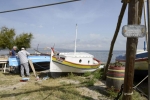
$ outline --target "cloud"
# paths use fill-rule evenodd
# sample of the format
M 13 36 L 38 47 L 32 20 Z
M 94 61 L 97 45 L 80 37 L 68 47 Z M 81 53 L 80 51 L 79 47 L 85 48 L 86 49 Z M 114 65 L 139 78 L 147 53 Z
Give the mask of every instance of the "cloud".
M 43 28 L 43 25 L 39 25 L 33 24 L 29 24 L 32 28 L 33 27 Z M 27 23 L 24 25 L 28 25 Z
M 96 39 L 100 38 L 100 34 L 91 33 L 90 36 L 92 39 Z
M 37 25 L 34 24 L 30 24 L 30 26 L 35 27 Z
M 38 45 L 36 44 L 40 44 L 40 47 L 52 46 L 54 43 L 57 48 L 70 49 L 74 49 L 74 41 L 71 40 L 73 39 L 67 39 L 69 40 L 62 38 L 64 37 L 58 37 L 53 35 L 53 36 L 46 34 L 48 35 L 40 34 L 35 34 L 34 37 L 35 38 L 32 42 L 32 46 L 35 47 Z M 99 50 L 106 49 L 105 45 L 109 43 L 108 42 L 102 43 L 103 39 L 100 39 L 90 38 L 90 34 L 88 38 L 87 36 L 87 39 L 77 39 L 77 49 L 82 50 Z M 42 41 L 39 41 L 40 40 Z
M 74 21 L 81 24 L 84 24 L 92 22 L 98 18 L 104 15 L 102 13 L 100 14 L 95 13 L 97 12 L 91 11 L 85 12 L 87 11 L 83 12 L 69 11 L 67 11 L 59 9 L 55 9 L 55 12 L 52 12 L 55 14 L 53 15 L 60 19 Z
M 43 28 L 43 26 L 41 25 L 37 26 L 40 28 Z

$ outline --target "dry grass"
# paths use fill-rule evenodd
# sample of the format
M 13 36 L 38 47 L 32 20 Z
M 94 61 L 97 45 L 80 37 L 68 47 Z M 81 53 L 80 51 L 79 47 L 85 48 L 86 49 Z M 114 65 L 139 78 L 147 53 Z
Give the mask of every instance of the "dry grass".
M 38 75 L 40 76 L 40 80 L 36 81 L 36 79 L 32 73 L 31 72 L 30 80 L 27 82 L 20 82 L 21 78 L 19 75 L 9 74 L 10 73 L 3 74 L 5 73 L 0 72 L 0 100 L 112 100 L 115 98 L 109 98 L 106 90 L 105 89 L 105 84 L 103 81 L 99 81 L 95 76 L 99 76 L 95 74 L 92 75 L 88 74 L 86 78 L 85 76 L 87 75 L 79 76 L 75 75 L 71 73 L 71 74 L 68 75 L 68 77 L 63 77 L 55 79 L 51 78 L 44 80 L 42 78 L 48 75 L 45 73 L 39 72 Z
M 94 93 L 98 91 L 90 89 L 88 89 L 85 84 L 81 84 L 79 83 L 86 82 L 88 80 L 80 76 L 70 75 L 72 76 L 58 78 L 56 79 L 50 78 L 46 80 L 42 80 L 43 77 L 47 75 L 48 74 L 44 74 L 40 77 L 41 79 L 37 81 L 36 81 L 34 76 L 32 73 L 30 79 L 28 82 L 20 82 L 21 78 L 19 75 L 13 75 L 8 73 L 4 74 L 1 71 L 0 76 L 0 100 L 34 100 L 32 99 L 39 100 L 78 100 L 94 100 L 94 98 L 100 98 L 101 94 L 97 94 L 100 96 L 93 97 L 90 95 L 89 94 L 88 90 L 93 91 L 90 93 Z M 84 89 L 82 88 L 87 88 L 86 90 L 87 94 L 84 94 L 82 90 Z M 40 74 L 39 72 L 38 74 Z M 104 97 L 103 95 L 102 97 Z M 83 89 L 80 89 L 81 88 Z

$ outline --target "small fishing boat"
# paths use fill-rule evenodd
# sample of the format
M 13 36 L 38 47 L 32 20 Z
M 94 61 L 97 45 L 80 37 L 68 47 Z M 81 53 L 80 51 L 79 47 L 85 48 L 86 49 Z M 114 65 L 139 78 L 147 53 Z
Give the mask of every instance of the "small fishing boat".
M 142 77 L 143 77 L 143 78 L 147 76 L 148 74 L 148 51 L 146 49 L 146 43 L 148 48 L 149 43 L 148 42 L 148 33 L 147 35 L 148 31 L 147 25 L 148 26 L 146 19 L 147 21 L 146 15 L 147 17 L 146 12 L 146 7 L 144 2 L 144 19 L 146 30 L 146 32 L 144 44 L 144 48 L 143 49 L 145 50 L 139 50 L 141 51 L 138 50 L 135 56 L 134 72 L 134 76 L 139 77 L 137 78 Z M 121 55 L 117 57 L 116 56 L 116 61 L 118 61 L 125 65 L 126 59 L 126 55 Z
M 55 48 L 51 48 L 50 69 L 50 73 L 52 77 L 58 77 L 63 74 L 66 73 L 71 73 L 69 72 L 75 73 L 79 73 L 92 72 L 96 70 L 100 67 L 100 61 L 95 58 L 94 57 L 94 56 L 88 53 L 84 52 L 76 52 L 76 40 L 77 36 L 75 39 L 75 47 L 74 52 L 64 52 L 56 53 L 54 49 Z M 77 35 L 77 28 L 76 30 L 76 37 Z
M 135 58 L 134 71 L 134 75 L 137 76 L 144 77 L 148 75 L 148 52 L 146 51 L 139 51 L 141 52 L 137 52 Z M 124 65 L 125 65 L 126 59 L 126 55 L 120 55 L 116 57 L 116 61 L 118 61 Z
M 38 55 L 31 55 L 27 57 L 29 58 L 27 59 L 31 60 L 34 66 L 36 71 L 48 70 L 49 69 L 50 61 L 50 56 Z M 16 67 L 20 66 L 20 63 L 19 58 L 11 56 L 10 58 L 9 56 L 8 63 L 9 61 L 9 66 L 16 66 Z
M 96 70 L 100 67 L 100 63 L 101 64 L 99 60 L 95 59 L 94 56 L 88 53 L 84 52 L 63 52 L 55 54 L 53 47 L 51 51 L 50 72 L 52 77 L 59 77 L 61 74 L 73 72 L 71 73 L 79 73 L 92 72 Z

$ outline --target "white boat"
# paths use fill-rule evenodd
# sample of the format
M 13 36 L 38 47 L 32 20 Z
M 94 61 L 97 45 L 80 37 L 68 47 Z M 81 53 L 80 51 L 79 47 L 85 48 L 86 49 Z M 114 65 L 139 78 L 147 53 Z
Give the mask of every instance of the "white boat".
M 77 32 L 77 28 L 76 30 L 75 47 L 74 52 L 65 52 L 55 53 L 54 48 L 51 48 L 50 68 L 50 72 L 52 77 L 59 77 L 61 74 L 66 73 L 71 73 L 69 72 L 75 73 L 79 73 L 92 72 L 96 70 L 100 67 L 100 61 L 94 58 L 94 56 L 88 53 L 84 52 L 76 52 L 76 44 Z
M 79 52 L 73 53 L 75 52 L 69 52 L 63 53 L 63 52 L 55 54 L 54 55 L 54 50 L 53 47 L 51 51 L 50 72 L 52 77 L 58 77 L 61 75 L 59 74 L 67 73 L 71 73 L 69 72 L 75 73 L 79 73 L 92 72 L 96 70 L 100 67 L 100 63 L 101 64 L 99 60 L 95 59 L 94 56 L 88 53 L 84 52 Z

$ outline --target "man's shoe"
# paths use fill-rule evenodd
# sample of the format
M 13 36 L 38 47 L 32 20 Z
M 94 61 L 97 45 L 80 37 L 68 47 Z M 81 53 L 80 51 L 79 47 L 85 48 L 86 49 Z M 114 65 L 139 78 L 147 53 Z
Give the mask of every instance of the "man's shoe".
M 28 74 L 27 77 L 30 77 Z
M 13 73 L 13 71 L 9 71 L 9 73 Z

